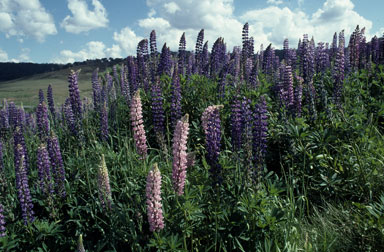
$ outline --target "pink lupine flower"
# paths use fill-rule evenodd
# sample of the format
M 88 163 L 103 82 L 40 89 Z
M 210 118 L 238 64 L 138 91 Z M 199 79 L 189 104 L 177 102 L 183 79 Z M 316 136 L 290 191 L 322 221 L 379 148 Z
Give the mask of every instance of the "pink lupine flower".
M 103 208 L 106 208 L 111 209 L 111 204 L 112 200 L 110 184 L 109 179 L 108 170 L 105 161 L 104 153 L 101 157 L 101 162 L 99 166 L 98 173 L 98 182 L 99 198 Z
M 161 174 L 159 169 L 157 163 L 155 163 L 152 170 L 150 170 L 147 177 L 146 190 L 146 194 L 147 214 L 151 232 L 161 231 L 164 227 L 161 198 Z
M 223 105 L 210 105 L 212 106 L 208 106 L 204 111 L 201 118 L 203 130 L 204 130 L 205 136 L 207 133 L 208 125 L 208 121 L 210 117 L 210 114 L 217 109 L 220 109 L 224 107 Z
M 173 185 L 175 190 L 178 195 L 182 195 L 184 190 L 185 180 L 186 176 L 187 160 L 187 152 L 186 154 L 187 146 L 187 142 L 189 130 L 189 125 L 188 121 L 189 117 L 187 113 L 185 116 L 180 119 L 177 123 L 174 134 L 173 141 L 173 164 L 172 177 Z
M 130 115 L 134 134 L 134 138 L 136 146 L 137 151 L 138 153 L 141 157 L 143 159 L 146 157 L 147 153 L 146 137 L 143 122 L 142 109 L 142 105 L 139 90 L 134 94 L 134 96 L 131 101 L 130 108 Z

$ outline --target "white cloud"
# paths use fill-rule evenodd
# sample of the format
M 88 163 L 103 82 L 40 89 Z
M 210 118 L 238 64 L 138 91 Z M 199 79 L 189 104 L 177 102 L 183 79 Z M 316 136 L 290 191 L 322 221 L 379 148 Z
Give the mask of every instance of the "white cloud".
M 0 62 L 7 62 L 8 60 L 8 54 L 4 51 L 1 49 L 0 50 Z
M 31 36 L 40 42 L 44 42 L 46 35 L 53 35 L 57 34 L 56 26 L 55 26 L 53 18 L 40 3 L 39 0 L 0 0 L 0 32 L 4 32 L 7 38 L 14 36 L 22 37 L 25 36 Z
M 178 11 L 180 11 L 180 7 L 174 2 L 168 2 L 170 3 L 166 3 L 165 2 L 164 7 L 168 13 L 173 14 Z
M 30 56 L 29 58 L 30 49 L 28 48 L 22 48 L 21 51 L 20 56 L 19 54 L 19 58 L 18 60 L 22 62 L 30 62 Z
M 93 11 L 89 10 L 88 6 L 85 0 L 68 0 L 68 7 L 71 12 L 73 16 L 66 16 L 60 25 L 68 32 L 78 34 L 78 33 L 87 32 L 93 29 L 107 27 L 109 21 L 107 17 L 107 12 L 103 5 L 97 0 L 92 0 Z
M 279 5 L 283 3 L 283 1 L 281 0 L 267 0 L 267 2 L 268 4 Z
M 136 34 L 133 30 L 128 27 L 124 27 L 119 33 L 115 32 L 114 33 L 113 39 L 125 54 L 126 56 L 128 55 L 132 55 L 136 54 L 136 50 L 138 42 L 144 38 L 141 37 L 136 35 Z
M 57 63 L 72 63 L 76 61 L 84 61 L 88 59 L 94 59 L 105 58 L 106 56 L 106 47 L 104 43 L 99 41 L 91 41 L 86 44 L 86 47 L 81 50 L 77 52 L 74 52 L 70 50 L 62 50 L 60 53 L 61 57 L 59 58 L 54 59 L 53 61 Z
M 314 36 L 315 41 L 330 41 L 334 32 L 338 32 L 344 29 L 347 36 L 351 34 L 358 23 L 362 27 L 366 27 L 366 34 L 369 38 L 372 26 L 372 22 L 359 15 L 354 9 L 353 3 L 349 0 L 328 0 L 324 2 L 323 6 L 311 15 L 305 13 L 299 9 L 293 10 L 286 7 L 282 8 L 276 6 L 272 6 L 262 9 L 252 10 L 245 13 L 241 18 L 244 22 L 248 21 L 250 25 L 250 35 L 255 37 L 255 44 L 265 43 L 263 44 L 272 43 L 276 47 L 281 47 L 283 42 L 284 38 L 289 38 L 291 45 L 295 46 L 299 38 L 306 33 L 310 36 Z

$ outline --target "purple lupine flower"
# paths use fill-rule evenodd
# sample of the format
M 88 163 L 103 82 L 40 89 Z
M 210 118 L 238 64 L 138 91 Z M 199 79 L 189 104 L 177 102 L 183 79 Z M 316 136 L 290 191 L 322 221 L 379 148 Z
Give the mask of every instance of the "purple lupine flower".
M 323 42 L 319 42 L 318 44 L 316 58 L 316 68 L 317 72 L 322 72 L 323 74 L 326 70 L 328 66 L 329 59 L 328 58 L 328 54 L 327 54 L 325 46 Z
M 333 61 L 335 57 L 338 50 L 337 41 L 337 32 L 335 32 L 333 36 L 333 39 L 331 44 L 330 53 L 330 57 Z
M 130 117 L 132 125 L 136 147 L 138 153 L 142 159 L 145 159 L 147 152 L 146 136 L 143 122 L 142 109 L 142 104 L 140 96 L 140 90 L 138 90 L 134 95 L 132 98 L 130 106 Z
M 161 231 L 164 227 L 163 213 L 162 209 L 161 196 L 161 174 L 159 169 L 157 163 L 155 163 L 152 168 L 149 172 L 147 177 L 146 188 L 146 194 L 147 214 L 151 232 Z
M 146 82 L 148 82 L 148 65 L 147 67 L 149 54 L 148 53 L 148 41 L 147 39 L 143 39 L 138 43 L 137 50 L 137 62 L 138 70 L 139 84 L 138 88 L 142 88 L 142 86 L 147 93 L 148 85 L 145 85 Z
M 6 231 L 5 224 L 6 224 L 4 216 L 4 208 L 2 204 L 0 202 L 0 237 L 5 237 L 6 235 Z
M 202 73 L 204 76 L 208 76 L 209 74 L 209 58 L 208 45 L 208 41 L 206 41 L 203 47 L 203 49 L 201 61 L 201 65 Z
M 181 37 L 179 43 L 178 60 L 178 74 L 183 75 L 185 74 L 185 69 L 184 71 L 186 60 L 186 45 L 185 32 L 184 32 Z
M 104 102 L 104 103 L 102 107 L 101 106 L 100 115 L 100 136 L 103 141 L 107 141 L 109 137 L 108 128 L 108 114 L 107 105 L 105 101 Z
M 72 135 L 76 136 L 78 133 L 77 127 L 76 126 L 75 117 L 73 113 L 71 104 L 70 102 L 70 98 L 67 98 L 65 102 L 63 108 L 64 112 L 63 114 L 66 124 Z
M 379 64 L 380 54 L 380 46 L 379 39 L 375 35 L 371 40 L 371 51 L 372 59 L 373 63 L 378 64 Z
M 162 91 L 160 86 L 158 82 L 152 85 L 152 109 L 153 117 L 154 129 L 155 133 L 157 133 L 164 134 L 165 128 L 165 116 L 164 112 L 163 103 Z
M 270 76 L 272 76 L 273 72 L 273 65 L 274 65 L 273 61 L 275 57 L 275 53 L 271 43 L 266 49 L 264 53 L 263 54 L 263 64 L 262 68 L 265 74 L 267 74 Z
M 350 59 L 350 63 L 353 71 L 354 71 L 358 70 L 359 66 L 360 52 L 361 32 L 360 31 L 359 26 L 358 24 L 354 32 L 351 34 L 349 43 Z M 340 44 L 337 51 L 337 53 L 340 49 Z M 339 41 L 340 39 L 340 34 L 339 36 Z
M 292 108 L 294 104 L 294 98 L 293 83 L 293 79 L 291 66 L 287 65 L 284 69 L 284 84 L 283 88 L 285 96 L 284 98 L 285 100 L 285 104 L 288 109 L 292 109 Z
M 150 34 L 150 62 L 151 70 L 150 68 L 151 76 L 151 81 L 154 83 L 157 70 L 157 63 L 158 65 L 157 58 L 157 47 L 156 38 L 156 34 L 155 30 L 152 30 Z
M 303 81 L 302 77 L 297 76 L 297 85 L 295 89 L 295 111 L 296 117 L 301 117 L 302 103 L 302 101 Z
M 214 186 L 222 183 L 222 177 L 221 172 L 222 168 L 219 163 L 219 159 L 221 143 L 221 122 L 220 117 L 219 110 L 222 106 L 218 105 L 216 106 L 209 106 L 204 112 L 202 116 L 202 126 L 205 131 L 206 141 L 206 148 L 207 152 L 206 156 L 207 162 L 210 166 L 210 171 Z
M 197 70 L 196 72 L 199 74 L 201 74 L 202 70 L 201 67 L 201 63 L 203 51 L 204 35 L 204 29 L 201 29 L 199 33 L 198 34 L 196 43 L 195 48 L 195 59 Z
M 234 151 L 237 151 L 241 149 L 242 144 L 243 124 L 242 116 L 241 101 L 239 97 L 236 97 L 231 107 L 231 130 L 232 144 Z
M 243 74 L 247 71 L 245 70 L 248 57 L 249 45 L 249 27 L 248 23 L 245 23 L 242 30 L 242 46 L 241 59 L 241 63 Z
M 181 95 L 181 91 L 179 75 L 177 70 L 176 68 L 173 74 L 172 83 L 171 89 L 172 87 L 171 106 L 171 123 L 172 127 L 174 127 L 179 119 L 180 119 L 182 114 L 181 109 L 181 99 L 182 99 Z
M 39 104 L 45 101 L 44 93 L 42 89 L 39 89 L 38 97 L 39 99 Z
M 14 163 L 16 168 L 19 167 L 20 158 L 21 157 L 17 155 L 17 149 L 18 145 L 21 145 L 23 149 L 24 160 L 25 164 L 26 171 L 29 172 L 29 157 L 27 151 L 25 140 L 23 132 L 23 128 L 17 125 L 13 134 L 14 142 Z
M 333 70 L 334 86 L 334 101 L 336 105 L 340 106 L 341 104 L 341 95 L 343 86 L 344 78 L 344 74 L 345 68 L 344 63 L 345 65 L 344 58 L 344 49 L 345 45 L 344 34 L 344 30 L 339 33 L 339 47 L 337 53 Z
M 53 195 L 54 190 L 53 189 L 53 183 L 51 175 L 51 164 L 48 151 L 47 152 L 46 145 L 42 144 L 38 147 L 37 156 L 37 166 L 39 179 L 40 187 L 41 190 L 46 196 Z
M 289 46 L 289 41 L 287 37 L 285 40 L 284 38 L 283 47 L 284 55 L 284 59 L 287 65 L 291 65 L 290 51 Z
M 43 102 L 44 100 L 45 102 L 44 93 L 42 89 L 39 89 L 39 104 Z
M 19 162 L 18 163 L 18 167 L 16 167 L 16 186 L 18 193 L 18 197 L 21 207 L 22 211 L 22 215 L 25 225 L 34 221 L 35 217 L 34 216 L 33 205 L 28 183 L 28 179 L 26 167 L 25 155 L 24 148 L 19 144 L 16 149 Z
M 165 42 L 163 46 L 161 52 L 160 59 L 157 71 L 158 75 L 160 76 L 164 74 L 168 75 L 169 77 L 171 74 L 171 70 L 172 64 L 171 55 L 169 47 L 168 48 Z
M 78 84 L 78 75 L 80 71 L 74 71 L 72 69 L 68 77 L 69 87 L 69 98 L 73 114 L 74 114 L 75 119 L 77 122 L 81 121 L 82 117 L 82 106 Z
M 128 56 L 127 60 L 128 62 L 127 69 L 128 69 L 127 73 L 129 78 L 130 92 L 131 92 L 130 95 L 132 95 L 137 91 L 139 87 L 138 82 L 139 81 L 138 76 L 138 68 L 136 63 L 133 57 L 132 56 Z
M 55 118 L 56 117 L 55 112 L 55 108 L 53 94 L 52 86 L 53 85 L 49 84 L 47 92 L 47 98 L 48 106 L 52 116 L 52 118 Z
M 262 167 L 264 164 L 264 160 L 267 149 L 267 140 L 268 124 L 267 107 L 266 102 L 264 96 L 260 96 L 260 102 L 255 107 L 254 119 L 253 138 L 253 151 L 254 161 L 257 173 L 261 172 Z
M 15 105 L 14 102 L 10 102 L 8 106 L 8 119 L 9 125 L 13 128 L 15 128 L 17 124 L 17 116 L 18 110 Z
M 49 135 L 50 127 L 48 116 L 48 109 L 44 101 L 38 105 L 36 113 L 37 119 L 37 123 L 39 135 L 40 139 L 44 139 Z
M 308 40 L 308 35 L 304 33 L 303 39 L 301 53 L 300 58 L 301 56 L 301 71 L 304 81 L 305 85 L 311 82 L 315 72 L 314 51 L 314 44 L 313 37 L 311 41 Z
M 101 159 L 101 161 L 98 170 L 98 183 L 99 199 L 103 208 L 104 209 L 111 210 L 112 199 L 110 183 L 109 178 L 108 171 L 105 160 L 104 154 L 102 154 Z
M 186 176 L 187 162 L 187 142 L 189 131 L 189 124 L 188 120 L 189 118 L 188 114 L 184 115 L 177 123 L 174 134 L 173 139 L 173 148 L 172 146 L 173 160 L 172 179 L 174 190 L 179 196 L 183 194 Z
M 51 131 L 51 135 L 48 139 L 48 151 L 52 168 L 52 174 L 54 179 L 55 185 L 55 191 L 59 196 L 64 197 L 66 196 L 65 181 L 65 170 L 61 152 L 59 142 L 57 137 Z
M 224 39 L 220 37 L 215 42 L 212 48 L 211 56 L 210 65 L 211 76 L 215 76 L 218 75 L 226 63 L 226 46 L 224 42 Z
M 3 140 L 5 138 L 9 128 L 9 119 L 8 114 L 6 109 L 2 109 L 1 111 L 0 109 L 0 136 Z
M 99 78 L 98 73 L 99 69 L 97 68 L 93 71 L 92 76 L 92 81 L 93 99 L 93 104 L 95 111 L 99 111 L 101 105 L 101 85 L 99 81 Z

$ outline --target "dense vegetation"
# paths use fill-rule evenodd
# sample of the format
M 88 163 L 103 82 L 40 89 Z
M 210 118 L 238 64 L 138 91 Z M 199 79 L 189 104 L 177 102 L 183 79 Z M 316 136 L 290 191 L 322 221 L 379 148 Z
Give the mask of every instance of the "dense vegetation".
M 117 65 L 101 73 L 96 69 L 92 76 L 93 99 L 80 99 L 77 82 L 78 72 L 69 72 L 69 97 L 60 108 L 55 107 L 50 86 L 46 96 L 41 90 L 37 110 L 28 111 L 6 102 L 0 113 L 1 140 L 0 151 L 0 237 L 3 251 L 158 251 L 384 251 L 384 42 L 376 37 L 367 43 L 363 31 L 357 27 L 346 47 L 343 31 L 336 35 L 331 45 L 313 42 L 305 34 L 297 49 L 291 49 L 285 39 L 282 58 L 277 57 L 271 45 L 255 54 L 253 50 L 253 38 L 248 38 L 248 25 L 244 24 L 243 45 L 228 53 L 223 38 L 218 38 L 209 53 L 203 30 L 198 34 L 195 53 L 186 53 L 184 33 L 177 56 L 173 56 L 166 45 L 157 53 L 155 32 L 139 43 L 136 57 L 129 56 L 123 65 Z

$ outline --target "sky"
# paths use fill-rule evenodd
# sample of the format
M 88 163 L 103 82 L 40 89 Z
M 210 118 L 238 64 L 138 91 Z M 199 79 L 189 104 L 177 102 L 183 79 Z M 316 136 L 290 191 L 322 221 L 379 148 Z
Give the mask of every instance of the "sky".
M 299 38 L 306 34 L 314 38 L 316 42 L 330 42 L 334 33 L 345 29 L 347 42 L 356 25 L 364 27 L 368 41 L 374 36 L 382 36 L 384 32 L 384 19 L 382 15 L 384 8 L 384 0 L 112 0 L 0 0 L 0 62 L 69 63 L 99 58 L 122 58 L 136 54 L 137 43 L 144 38 L 149 38 L 150 32 L 155 29 L 157 37 L 157 47 L 159 52 L 165 42 L 173 50 L 177 50 L 180 37 L 185 31 L 187 48 L 193 51 L 198 33 L 203 27 L 210 49 L 217 37 L 223 37 L 228 50 L 241 45 L 241 35 L 243 24 L 249 22 L 249 35 L 254 37 L 256 52 L 262 43 L 265 47 L 271 42 L 275 48 L 281 48 L 284 39 L 288 38 L 292 47 L 296 47 Z

